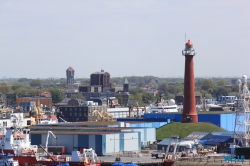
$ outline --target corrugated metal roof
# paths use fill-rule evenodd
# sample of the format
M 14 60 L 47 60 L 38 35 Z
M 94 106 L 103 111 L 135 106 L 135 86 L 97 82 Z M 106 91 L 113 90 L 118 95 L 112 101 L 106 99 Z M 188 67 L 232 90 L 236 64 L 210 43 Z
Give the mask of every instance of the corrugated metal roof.
M 227 143 L 233 140 L 234 139 L 230 136 L 214 136 L 212 137 L 205 142 L 204 143 L 204 144 L 209 145 L 219 145 L 220 141 L 221 142 Z
M 125 133 L 123 132 L 83 132 L 77 131 L 79 132 L 71 131 L 53 131 L 53 134 L 69 135 L 95 135 L 110 134 L 114 134 Z M 30 131 L 30 134 L 46 134 L 49 132 L 47 131 Z
M 164 139 L 158 143 L 156 144 L 161 145 L 168 145 L 170 141 L 170 138 L 166 138 Z
M 210 134 L 209 132 L 193 132 L 190 134 L 185 138 L 183 139 L 188 140 L 196 140 L 194 139 L 199 140 L 200 140 L 204 138 L 206 136 Z
M 211 133 L 212 135 L 225 136 L 233 136 L 234 134 L 233 130 L 232 132 L 222 132 L 216 131 Z

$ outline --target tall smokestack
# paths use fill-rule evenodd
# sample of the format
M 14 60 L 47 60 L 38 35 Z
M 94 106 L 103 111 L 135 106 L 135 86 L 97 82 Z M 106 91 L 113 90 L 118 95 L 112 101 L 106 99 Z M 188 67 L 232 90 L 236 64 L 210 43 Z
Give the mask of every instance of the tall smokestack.
M 184 85 L 184 99 L 183 108 L 182 119 L 182 123 L 193 122 L 198 122 L 198 116 L 196 110 L 196 105 L 195 90 L 194 71 L 194 63 L 193 58 L 196 53 L 190 40 L 187 40 L 189 41 L 185 44 L 185 48 L 182 52 L 183 56 L 185 56 L 185 66 Z

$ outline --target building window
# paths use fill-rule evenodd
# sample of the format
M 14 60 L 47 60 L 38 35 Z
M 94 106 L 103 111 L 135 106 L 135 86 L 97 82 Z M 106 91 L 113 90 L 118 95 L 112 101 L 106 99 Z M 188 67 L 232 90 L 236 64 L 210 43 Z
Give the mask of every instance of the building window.
M 82 113 L 80 111 L 79 116 L 82 116 Z
M 77 112 L 75 112 L 75 116 L 77 116 Z
M 72 116 L 72 113 L 70 111 L 70 116 Z
M 70 108 L 70 111 L 72 111 L 72 108 Z
M 75 111 L 77 111 L 77 108 L 75 108 Z

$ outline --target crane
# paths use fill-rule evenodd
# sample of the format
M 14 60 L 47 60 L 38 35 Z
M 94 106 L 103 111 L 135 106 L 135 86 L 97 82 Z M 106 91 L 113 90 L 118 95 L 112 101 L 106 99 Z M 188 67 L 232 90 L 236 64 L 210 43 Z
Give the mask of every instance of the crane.
M 53 131 L 48 131 L 47 136 L 46 145 L 45 146 L 45 150 L 48 151 L 48 141 L 50 134 L 56 139 L 58 138 L 51 132 Z

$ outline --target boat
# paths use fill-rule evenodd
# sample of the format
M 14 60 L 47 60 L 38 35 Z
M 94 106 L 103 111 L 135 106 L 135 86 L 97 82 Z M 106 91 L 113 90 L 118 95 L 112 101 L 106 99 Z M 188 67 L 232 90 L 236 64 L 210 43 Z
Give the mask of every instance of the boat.
M 13 123 L 12 127 L 8 128 L 6 126 L 2 126 L 0 127 L 1 133 L 0 145 L 2 148 L 2 152 L 6 154 L 20 154 L 18 155 L 25 154 L 32 154 L 36 152 L 37 150 L 37 146 L 35 145 L 31 145 L 29 136 L 30 130 L 31 129 L 24 128 L 22 125 L 22 117 L 20 116 L 13 116 Z
M 18 126 L 19 122 L 23 119 L 16 119 L 15 124 L 14 122 L 13 127 L 9 128 L 3 128 L 6 130 L 6 134 L 2 137 L 1 141 L 2 153 L 6 154 L 10 154 L 14 155 L 12 160 L 18 161 L 18 166 L 35 165 L 37 164 L 42 165 L 60 165 L 67 162 L 71 166 L 77 166 L 81 165 L 88 166 L 100 166 L 102 162 L 98 160 L 97 155 L 93 149 L 83 149 L 83 152 L 81 153 L 78 151 L 72 151 L 72 155 L 54 155 L 47 151 L 47 145 L 48 139 L 50 132 L 48 133 L 46 145 L 44 148 L 41 144 L 40 147 L 44 152 L 38 152 L 38 145 L 31 145 L 30 138 L 30 129 L 24 128 L 22 126 Z
M 81 165 L 86 166 L 100 166 L 102 162 L 98 160 L 96 153 L 92 149 L 88 149 L 82 152 L 81 154 L 79 151 L 72 151 L 72 154 L 67 156 L 65 155 L 53 155 L 47 152 L 47 156 L 43 153 L 36 153 L 33 155 L 20 155 L 22 156 L 15 155 L 13 159 L 18 161 L 20 166 L 30 165 L 34 165 L 38 164 L 43 165 L 60 165 L 68 163 L 71 166 L 77 166 Z
M 0 166 L 19 166 L 19 165 L 18 161 L 13 159 L 14 155 L 12 154 L 7 154 L 1 153 L 0 156 Z
M 151 113 L 163 113 L 178 112 L 178 106 L 176 104 L 174 99 L 166 100 L 165 100 L 161 98 L 159 99 L 161 100 L 156 101 L 153 105 L 152 103 L 149 107 L 149 110 L 147 110 Z
M 41 144 L 39 148 L 42 148 L 43 152 L 38 152 L 38 146 L 36 145 L 30 145 L 29 136 L 29 129 L 22 129 L 25 136 L 21 135 L 20 135 L 19 139 L 15 140 L 16 136 L 15 131 L 14 129 L 7 129 L 6 136 L 5 134 L 4 140 L 7 140 L 4 147 L 9 147 L 8 152 L 10 153 L 14 153 L 14 157 L 13 158 L 18 161 L 20 166 L 40 164 L 43 165 L 51 165 L 55 164 L 58 165 L 66 162 L 71 166 L 81 165 L 90 166 L 100 166 L 102 161 L 98 161 L 97 155 L 93 149 L 83 149 L 83 152 L 81 153 L 78 151 L 72 151 L 72 155 L 54 155 L 51 153 L 47 152 L 47 143 L 46 141 L 46 146 L 44 148 Z M 49 134 L 49 132 L 47 137 L 48 139 Z M 12 146 L 12 151 L 11 149 Z M 5 152 L 7 151 L 6 149 Z
M 3 146 L 2 148 L 2 152 L 0 154 L 0 166 L 19 166 L 19 165 L 18 161 L 13 159 L 14 155 L 12 154 L 5 154 L 3 150 Z

